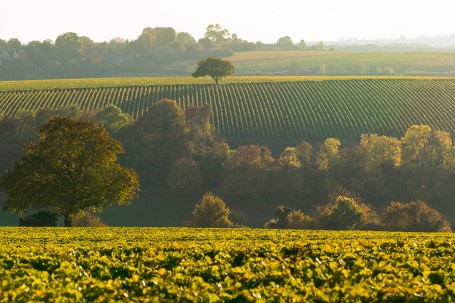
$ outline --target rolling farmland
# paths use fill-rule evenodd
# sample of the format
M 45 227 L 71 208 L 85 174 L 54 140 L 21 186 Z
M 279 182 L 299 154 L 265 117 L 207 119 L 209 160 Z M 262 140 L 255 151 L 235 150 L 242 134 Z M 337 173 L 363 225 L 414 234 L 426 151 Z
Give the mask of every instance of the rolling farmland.
M 455 54 L 451 52 L 358 52 L 332 51 L 254 51 L 252 52 L 240 52 L 226 58 L 236 66 L 236 74 L 241 75 L 293 74 L 298 75 L 420 75 L 432 76 L 455 75 Z
M 113 103 L 137 119 L 156 102 L 163 98 L 175 99 L 183 107 L 194 105 L 211 104 L 214 114 L 214 125 L 218 133 L 230 140 L 247 141 L 252 140 L 280 142 L 296 142 L 300 140 L 321 141 L 328 137 L 336 137 L 349 142 L 355 141 L 364 133 L 373 133 L 401 137 L 411 124 L 428 124 L 434 129 L 447 131 L 455 135 L 455 78 L 377 78 L 373 77 L 357 78 L 297 77 L 281 78 L 277 77 L 245 78 L 238 77 L 217 87 L 206 79 L 202 80 L 182 78 L 166 79 L 146 85 L 146 78 L 139 80 L 106 79 L 92 80 L 64 80 L 41 82 L 37 81 L 23 82 L 0 82 L 0 112 L 8 116 L 13 116 L 22 110 L 35 110 L 48 107 L 66 107 L 74 104 L 83 109 L 98 109 Z M 78 85 L 70 81 L 81 81 Z

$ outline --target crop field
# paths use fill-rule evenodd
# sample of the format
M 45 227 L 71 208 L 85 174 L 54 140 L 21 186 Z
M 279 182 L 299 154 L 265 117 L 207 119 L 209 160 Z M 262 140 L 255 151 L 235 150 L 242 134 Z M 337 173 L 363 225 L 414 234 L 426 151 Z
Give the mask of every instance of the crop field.
M 375 75 L 379 74 L 398 75 L 455 75 L 455 54 L 450 52 L 443 53 L 419 52 L 396 52 L 392 53 L 384 52 L 351 52 L 329 51 L 258 51 L 254 52 L 239 52 L 226 59 L 232 62 L 236 67 L 236 73 L 244 75 L 289 74 L 350 75 Z
M 214 84 L 213 80 L 209 77 L 196 78 L 192 77 L 131 77 L 127 78 L 89 78 L 67 79 L 33 80 L 0 81 L 0 92 L 11 91 L 22 91 L 54 89 L 73 89 L 98 88 L 140 86 L 165 85 L 181 85 Z M 220 83 L 225 84 L 250 83 L 273 82 L 315 81 L 332 80 L 372 79 L 403 79 L 403 77 L 393 76 L 294 76 L 231 76 L 221 79 Z M 439 79 L 454 79 L 451 77 L 406 77 L 406 79 L 422 80 Z
M 336 137 L 349 142 L 357 141 L 362 133 L 376 133 L 382 135 L 401 137 L 411 124 L 426 124 L 437 130 L 445 130 L 455 135 L 455 78 L 343 78 L 312 78 L 248 77 L 244 78 L 238 77 L 218 87 L 212 84 L 186 82 L 200 79 L 174 78 L 144 78 L 132 79 L 64 80 L 46 81 L 0 82 L 0 112 L 12 117 L 22 110 L 35 110 L 48 107 L 65 107 L 75 104 L 84 109 L 98 109 L 113 103 L 137 119 L 156 102 L 163 98 L 175 99 L 183 107 L 195 105 L 211 104 L 214 114 L 214 124 L 217 132 L 228 139 L 243 141 L 252 140 L 294 142 L 305 140 L 312 142 L 323 140 L 328 137 Z M 52 84 L 57 88 L 49 88 Z M 152 82 L 145 86 L 146 81 Z
M 398 233 L 233 229 L 143 228 L 0 228 L 0 302 L 111 302 L 125 301 L 144 302 L 455 302 L 455 236 L 451 233 Z

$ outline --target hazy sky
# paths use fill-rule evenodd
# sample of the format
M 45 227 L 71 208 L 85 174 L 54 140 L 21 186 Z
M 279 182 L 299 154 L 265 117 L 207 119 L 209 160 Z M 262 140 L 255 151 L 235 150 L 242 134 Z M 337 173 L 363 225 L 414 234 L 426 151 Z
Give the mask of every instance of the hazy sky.
M 407 37 L 412 38 L 425 35 L 430 36 L 455 34 L 455 0 L 273 0 L 108 0 L 2 0 L 0 7 L 0 39 L 18 38 L 24 42 L 35 40 L 54 39 L 60 34 L 71 31 L 91 38 L 96 41 L 107 41 L 115 37 L 134 39 L 140 34 L 143 28 L 163 26 L 190 33 L 197 39 L 202 37 L 208 24 L 218 23 L 224 28 L 244 39 L 251 41 L 274 42 L 280 37 L 288 35 L 295 41 L 337 40 L 341 38 L 366 38 L 370 39 Z

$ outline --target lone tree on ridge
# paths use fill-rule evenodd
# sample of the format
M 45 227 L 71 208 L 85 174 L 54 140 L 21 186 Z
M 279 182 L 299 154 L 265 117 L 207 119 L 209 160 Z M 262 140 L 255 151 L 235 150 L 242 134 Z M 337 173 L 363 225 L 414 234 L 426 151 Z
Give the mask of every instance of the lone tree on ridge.
M 117 155 L 124 152 L 119 142 L 111 138 L 105 129 L 93 122 L 77 121 L 70 118 L 54 118 L 42 127 L 40 131 L 40 141 L 30 143 L 25 148 L 26 155 L 21 162 L 16 162 L 11 170 L 4 173 L 0 179 L 0 183 L 6 193 L 5 209 L 20 215 L 30 208 L 38 210 L 46 210 L 64 216 L 65 226 L 71 226 L 73 217 L 86 209 L 96 212 L 101 211 L 108 206 L 125 204 L 135 198 L 139 189 L 139 183 L 137 175 L 133 170 L 121 167 L 117 161 Z
M 194 77 L 202 77 L 208 75 L 214 79 L 217 86 L 220 79 L 229 75 L 233 73 L 235 68 L 230 61 L 217 58 L 207 58 L 198 62 L 198 66 L 196 70 L 192 75 Z

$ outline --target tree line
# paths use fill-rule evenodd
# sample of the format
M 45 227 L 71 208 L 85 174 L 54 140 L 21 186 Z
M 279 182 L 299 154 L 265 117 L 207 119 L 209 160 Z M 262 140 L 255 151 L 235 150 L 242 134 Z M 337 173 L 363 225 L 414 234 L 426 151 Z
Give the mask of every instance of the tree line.
M 186 75 L 191 73 L 184 64 L 179 68 L 172 70 L 171 63 L 210 57 L 223 57 L 231 55 L 235 52 L 262 50 L 284 50 L 307 49 L 321 50 L 323 46 L 322 42 L 312 47 L 307 47 L 303 39 L 296 45 L 289 36 L 282 37 L 274 44 L 269 45 L 259 42 L 252 42 L 239 38 L 236 33 L 232 34 L 218 24 L 212 24 L 207 27 L 204 37 L 197 40 L 190 34 L 186 32 L 178 32 L 170 27 L 148 27 L 143 29 L 141 34 L 136 39 L 128 40 L 116 37 L 108 42 L 96 42 L 88 37 L 69 32 L 59 35 L 55 40 L 33 41 L 24 44 L 17 37 L 6 40 L 0 39 L 0 80 L 99 77 L 159 75 Z
M 264 228 L 285 229 L 318 229 L 341 230 L 376 230 L 422 232 L 451 232 L 450 223 L 442 214 L 422 201 L 401 202 L 393 201 L 378 215 L 371 207 L 360 201 L 358 197 L 343 189 L 338 189 L 331 193 L 329 201 L 317 207 L 315 212 L 311 216 L 300 211 L 280 204 L 274 209 L 275 217 L 265 222 Z M 243 222 L 239 221 L 237 217 L 232 217 L 229 209 L 223 199 L 211 193 L 206 193 L 196 205 L 185 225 L 191 227 L 210 227 L 214 228 L 241 227 Z
M 327 213 L 336 208 L 320 208 L 323 204 L 334 205 L 338 197 L 346 197 L 379 212 L 390 206 L 392 201 L 398 202 L 423 201 L 453 221 L 454 217 L 453 198 L 455 194 L 455 149 L 449 133 L 432 129 L 425 125 L 411 125 L 401 139 L 374 134 L 362 135 L 357 145 L 343 145 L 337 138 L 328 138 L 320 144 L 305 142 L 285 148 L 275 156 L 266 145 L 245 145 L 234 148 L 217 136 L 212 123 L 212 110 L 209 106 L 180 108 L 174 100 L 164 99 L 157 103 L 135 121 L 115 106 L 110 106 L 98 111 L 81 111 L 77 108 L 57 109 L 43 109 L 36 112 L 25 111 L 12 118 L 3 118 L 0 122 L 0 151 L 3 156 L 0 162 L 1 171 L 10 169 L 12 161 L 23 157 L 22 147 L 24 143 L 37 139 L 38 129 L 52 117 L 58 115 L 97 122 L 121 143 L 126 153 L 119 155 L 120 164 L 135 170 L 138 174 L 142 190 L 155 191 L 183 197 L 209 192 L 225 197 L 227 201 L 242 201 L 260 209 L 272 209 L 279 205 L 284 205 L 292 210 L 298 210 L 311 217 L 317 217 L 322 213 Z M 400 204 L 392 204 L 400 210 Z

